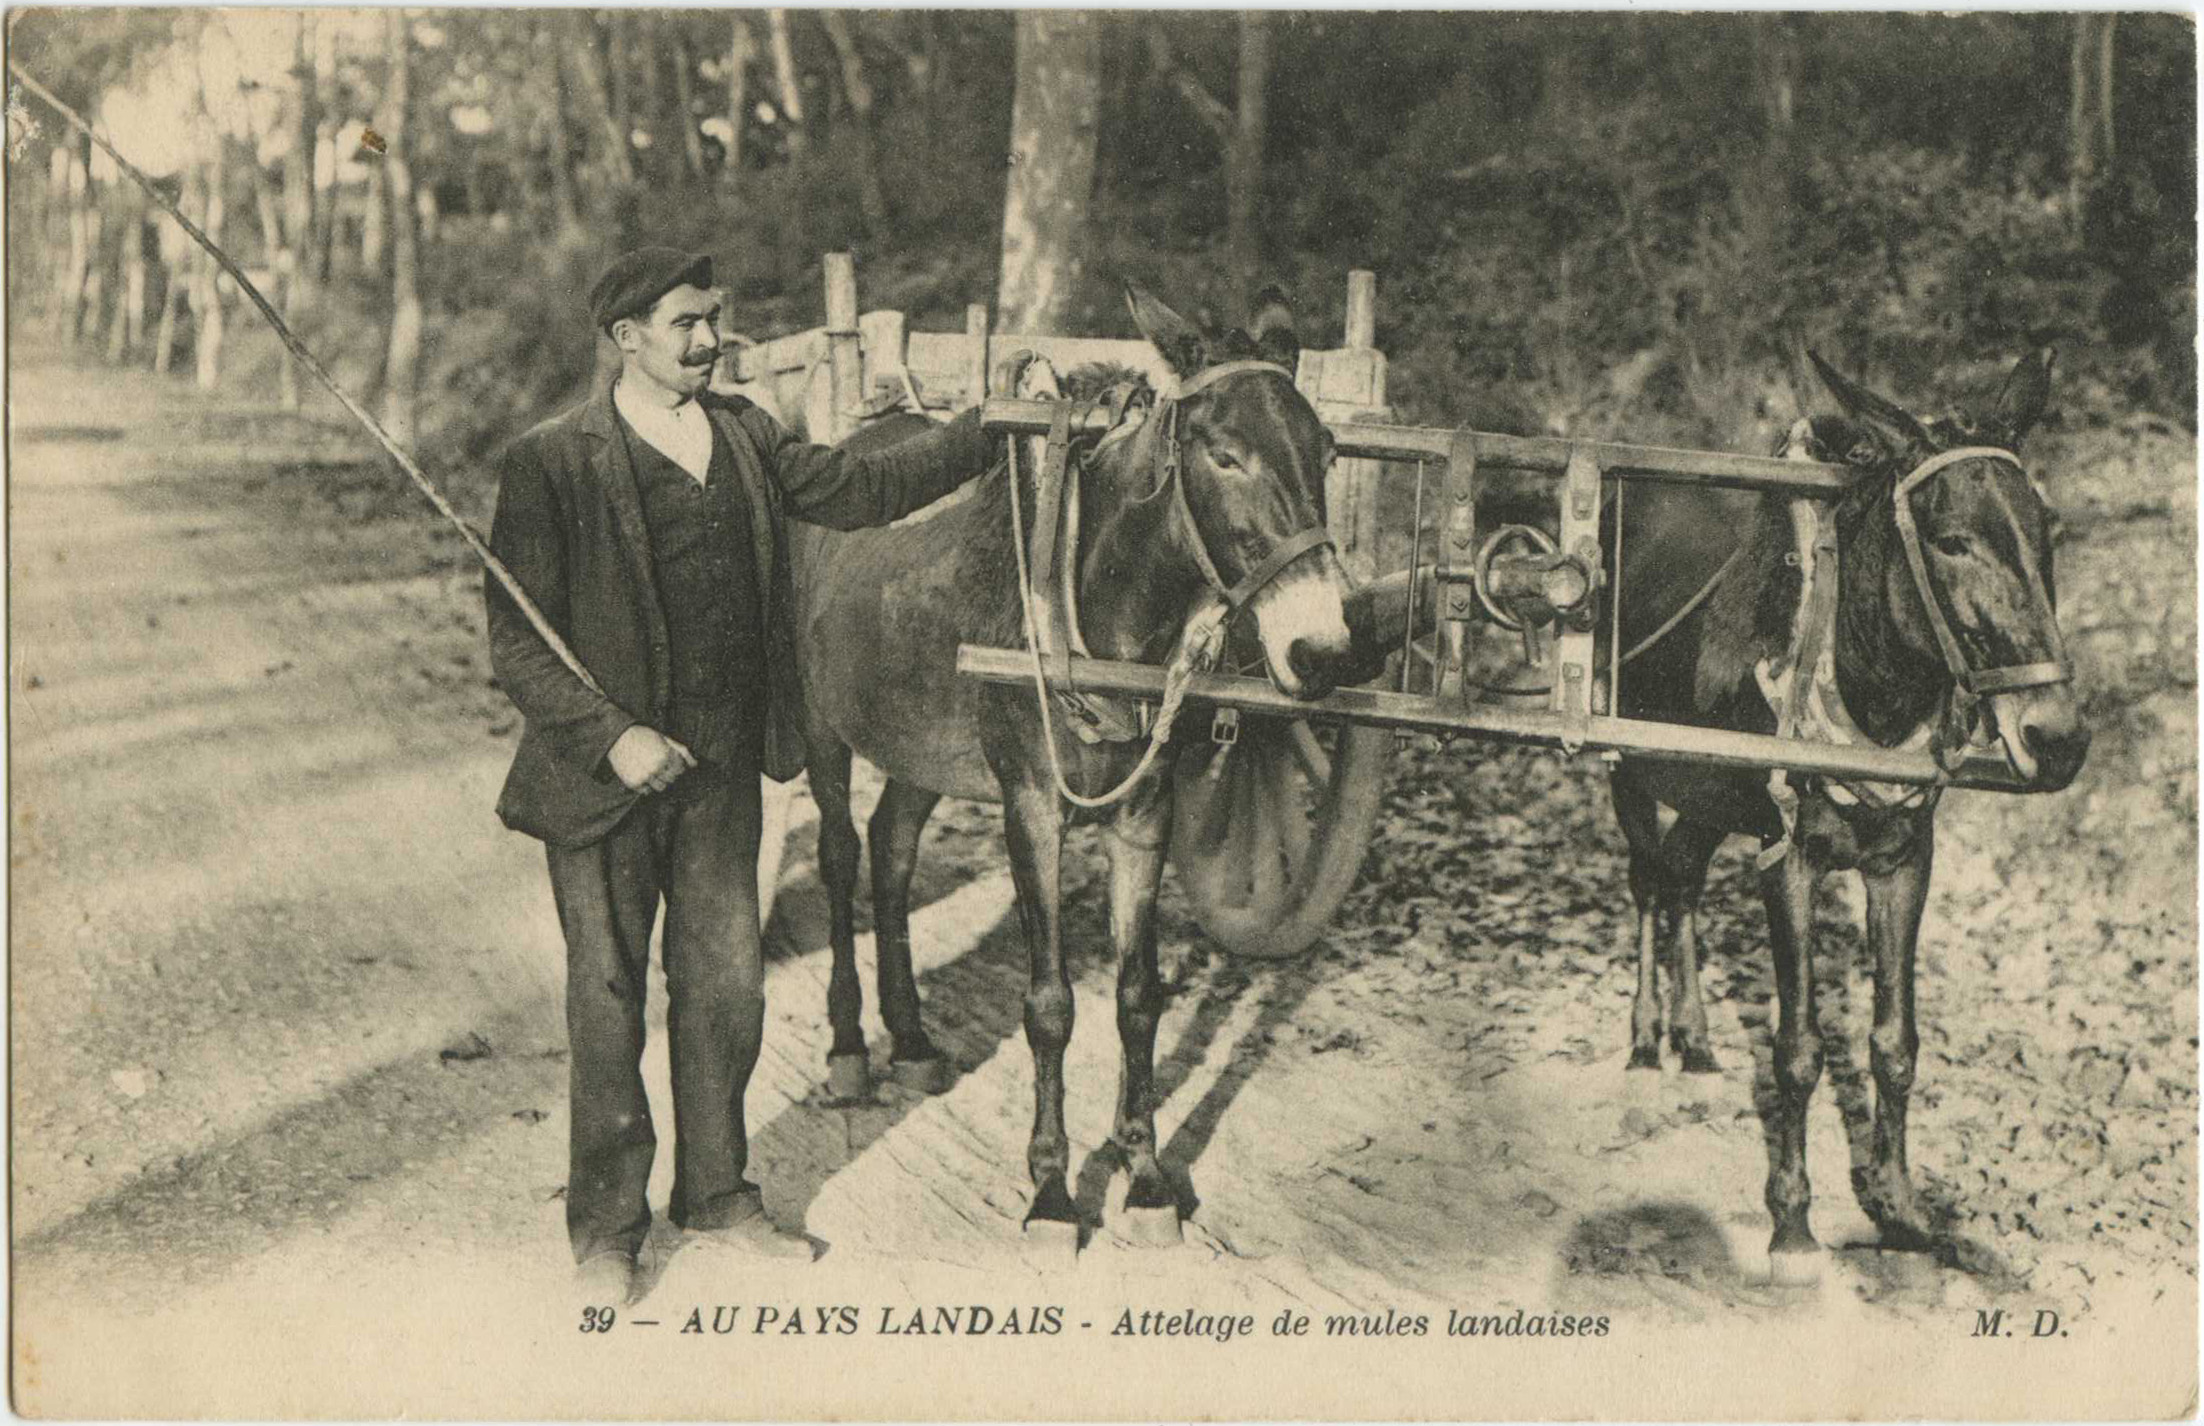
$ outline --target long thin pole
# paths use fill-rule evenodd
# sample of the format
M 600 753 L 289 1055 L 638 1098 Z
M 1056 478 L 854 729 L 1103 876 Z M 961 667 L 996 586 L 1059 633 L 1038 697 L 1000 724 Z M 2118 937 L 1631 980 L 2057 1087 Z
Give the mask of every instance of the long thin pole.
M 145 176 L 71 108 L 10 59 L 7 68 L 21 83 L 98 146 L 210 255 L 258 309 L 293 356 L 368 430 L 375 440 L 458 533 L 561 662 L 592 691 L 604 697 L 603 690 L 511 573 L 415 461 L 353 397 L 344 391 L 293 332 L 241 268 Z

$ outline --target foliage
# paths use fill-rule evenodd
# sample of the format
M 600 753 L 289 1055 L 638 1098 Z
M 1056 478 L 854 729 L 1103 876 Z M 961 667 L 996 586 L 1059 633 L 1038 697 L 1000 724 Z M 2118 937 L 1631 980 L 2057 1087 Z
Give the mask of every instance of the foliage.
M 2142 408 L 2188 420 L 2195 404 L 2194 32 L 2179 15 L 2124 15 L 2118 29 L 2113 161 L 2102 184 L 2078 196 L 2068 185 L 2070 17 L 2051 14 L 1698 16 L 1325 13 L 1276 17 L 1261 211 L 1264 262 L 1303 297 L 1305 340 L 1330 338 L 1349 266 L 1376 269 L 1395 406 L 1412 418 L 1725 444 L 1758 442 L 1793 409 L 1785 375 L 1803 344 L 1899 393 L 1947 392 L 2038 343 L 2059 347 L 2066 408 L 2091 421 Z M 735 171 L 724 169 L 732 17 L 723 12 L 421 11 L 413 21 L 424 107 L 414 162 L 443 214 L 421 275 L 430 315 L 422 426 L 437 454 L 468 458 L 580 390 L 598 357 L 579 302 L 594 266 L 623 243 L 664 240 L 712 251 L 737 302 L 730 325 L 754 338 L 817 322 L 816 254 L 840 246 L 858 251 L 866 306 L 899 306 L 919 325 L 960 326 L 963 303 L 991 300 L 1010 104 L 1010 15 L 852 12 L 870 112 L 860 115 L 823 26 L 794 14 L 793 60 L 805 121 L 792 123 L 757 15 Z M 1226 262 L 1221 143 L 1186 94 L 1233 95 L 1236 27 L 1230 15 L 1123 13 L 1106 27 L 1089 327 L 1126 331 L 1111 279 L 1134 275 L 1219 318 L 1242 315 Z M 31 10 L 13 27 L 14 53 L 72 93 L 90 98 L 194 31 L 169 19 L 99 20 Z M 357 262 L 372 155 L 341 155 L 338 262 L 310 324 L 318 340 L 362 350 L 348 369 L 373 383 L 372 333 L 386 320 L 382 274 Z M 385 82 L 379 47 L 341 42 L 321 95 L 333 120 L 371 118 Z M 11 183 L 10 220 L 66 249 L 59 194 Z M 230 240 L 266 264 L 246 165 L 232 164 Z M 11 299 L 33 305 L 51 289 L 59 259 L 10 267 Z M 861 201 L 865 165 L 876 165 L 889 212 L 870 222 Z M 628 124 L 632 186 L 612 179 L 616 120 Z M 687 55 L 689 113 L 678 115 L 673 67 Z M 261 141 L 271 173 L 283 142 Z

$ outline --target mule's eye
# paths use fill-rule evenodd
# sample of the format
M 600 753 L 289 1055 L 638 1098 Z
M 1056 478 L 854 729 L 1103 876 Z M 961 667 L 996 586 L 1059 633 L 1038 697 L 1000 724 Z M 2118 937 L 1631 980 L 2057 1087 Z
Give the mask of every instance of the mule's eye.
M 1241 462 L 1230 452 L 1222 448 L 1213 448 L 1210 453 L 1212 461 L 1222 470 L 1236 470 L 1241 468 Z
M 1952 557 L 1964 556 L 1972 546 L 1965 538 L 1954 535 L 1944 535 L 1933 538 L 1932 543 L 1939 552 Z

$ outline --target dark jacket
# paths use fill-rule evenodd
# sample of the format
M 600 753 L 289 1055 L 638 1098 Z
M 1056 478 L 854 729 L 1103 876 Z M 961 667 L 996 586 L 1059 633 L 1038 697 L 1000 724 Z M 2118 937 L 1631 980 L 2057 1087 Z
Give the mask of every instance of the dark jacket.
M 497 808 L 511 828 L 563 847 L 584 846 L 611 831 L 637 799 L 612 772 L 606 756 L 619 736 L 636 723 L 663 728 L 671 698 L 667 624 L 653 576 L 639 489 L 608 389 L 532 429 L 503 452 L 491 546 L 605 692 L 594 693 L 559 660 L 493 578 L 486 581 L 490 653 L 495 676 L 526 722 Z M 888 523 L 937 499 L 982 470 L 988 453 L 975 410 L 942 428 L 882 451 L 853 456 L 799 441 L 772 417 L 743 398 L 707 393 L 700 397 L 751 498 L 758 587 L 770 591 L 761 622 L 765 641 L 767 717 L 763 772 L 783 781 L 802 769 L 805 754 L 791 620 L 792 596 L 782 528 L 789 517 L 845 530 Z

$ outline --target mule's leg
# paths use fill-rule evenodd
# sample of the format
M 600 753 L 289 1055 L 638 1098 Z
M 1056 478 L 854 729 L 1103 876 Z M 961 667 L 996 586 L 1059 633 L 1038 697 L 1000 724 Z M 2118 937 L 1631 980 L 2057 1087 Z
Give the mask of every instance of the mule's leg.
M 1149 778 L 1117 812 L 1107 837 L 1111 871 L 1110 896 L 1112 941 L 1119 960 L 1116 1014 L 1122 1049 L 1121 1082 L 1113 1137 L 1130 1173 L 1125 1215 L 1127 1228 L 1139 1241 L 1168 1244 L 1180 1240 L 1177 1198 L 1160 1165 L 1155 1124 L 1154 1046 L 1165 997 L 1157 966 L 1156 903 L 1170 828 L 1169 779 L 1160 775 Z
M 1697 918 L 1711 859 L 1726 835 L 1720 828 L 1681 817 L 1663 843 L 1664 872 L 1674 917 L 1674 968 L 1671 981 L 1670 1038 L 1687 1074 L 1719 1073 L 1720 1065 L 1713 1051 L 1699 976 L 1700 964 Z
M 1611 799 L 1629 848 L 1629 879 L 1637 916 L 1638 981 L 1632 1007 L 1632 1048 L 1629 1069 L 1660 1069 L 1660 1032 L 1657 981 L 1657 912 L 1663 900 L 1664 883 L 1657 801 L 1620 766 L 1610 777 Z
M 1915 1074 L 1918 1043 L 1915 1014 L 1915 960 L 1917 941 L 1933 863 L 1933 820 L 1922 815 L 1909 856 L 1888 871 L 1865 875 L 1867 939 L 1875 961 L 1874 1022 L 1870 1037 L 1871 1067 L 1876 1089 L 1873 1159 L 1861 1205 L 1877 1223 L 1886 1245 L 1922 1249 L 1932 1239 L 1910 1179 L 1906 1143 L 1908 1101 Z
M 1020 779 L 1005 779 L 1005 833 L 1020 918 L 1030 957 L 1030 980 L 1024 1008 L 1024 1027 L 1034 1061 L 1035 1116 L 1029 1147 L 1029 1170 L 1036 1194 L 1026 1219 L 1027 1231 L 1076 1247 L 1077 1211 L 1068 1187 L 1069 1147 L 1064 1118 L 1064 1058 L 1074 1024 L 1074 998 L 1061 940 L 1060 873 L 1063 828 L 1061 807 L 1051 788 L 1033 786 Z
M 1823 1071 L 1823 1047 L 1816 1020 L 1814 1000 L 1812 898 L 1821 873 L 1803 847 L 1798 847 L 1763 875 L 1763 895 L 1767 907 L 1780 1015 L 1774 1041 L 1773 1070 L 1777 1094 L 1775 1143 L 1765 1197 L 1775 1225 L 1770 1248 L 1772 1277 L 1778 1282 L 1809 1283 L 1819 1276 L 1818 1244 L 1811 1233 L 1809 1218 L 1811 1194 L 1806 1165 L 1805 1145 L 1808 1104 Z
M 849 811 L 851 752 L 838 744 L 821 753 L 816 744 L 809 766 L 811 792 L 819 811 L 818 866 L 830 903 L 831 965 L 827 1001 L 832 1038 L 828 1059 L 828 1095 L 838 1103 L 870 1098 L 872 1090 L 862 1022 L 862 991 L 855 958 L 853 916 L 860 852 L 858 836 Z
M 948 1087 L 948 1065 L 925 1033 L 913 966 L 909 922 L 909 891 L 924 827 L 940 795 L 898 780 L 889 779 L 868 825 L 877 965 L 877 986 L 882 1015 L 893 1039 L 891 1070 L 898 1082 L 928 1093 L 940 1093 Z

